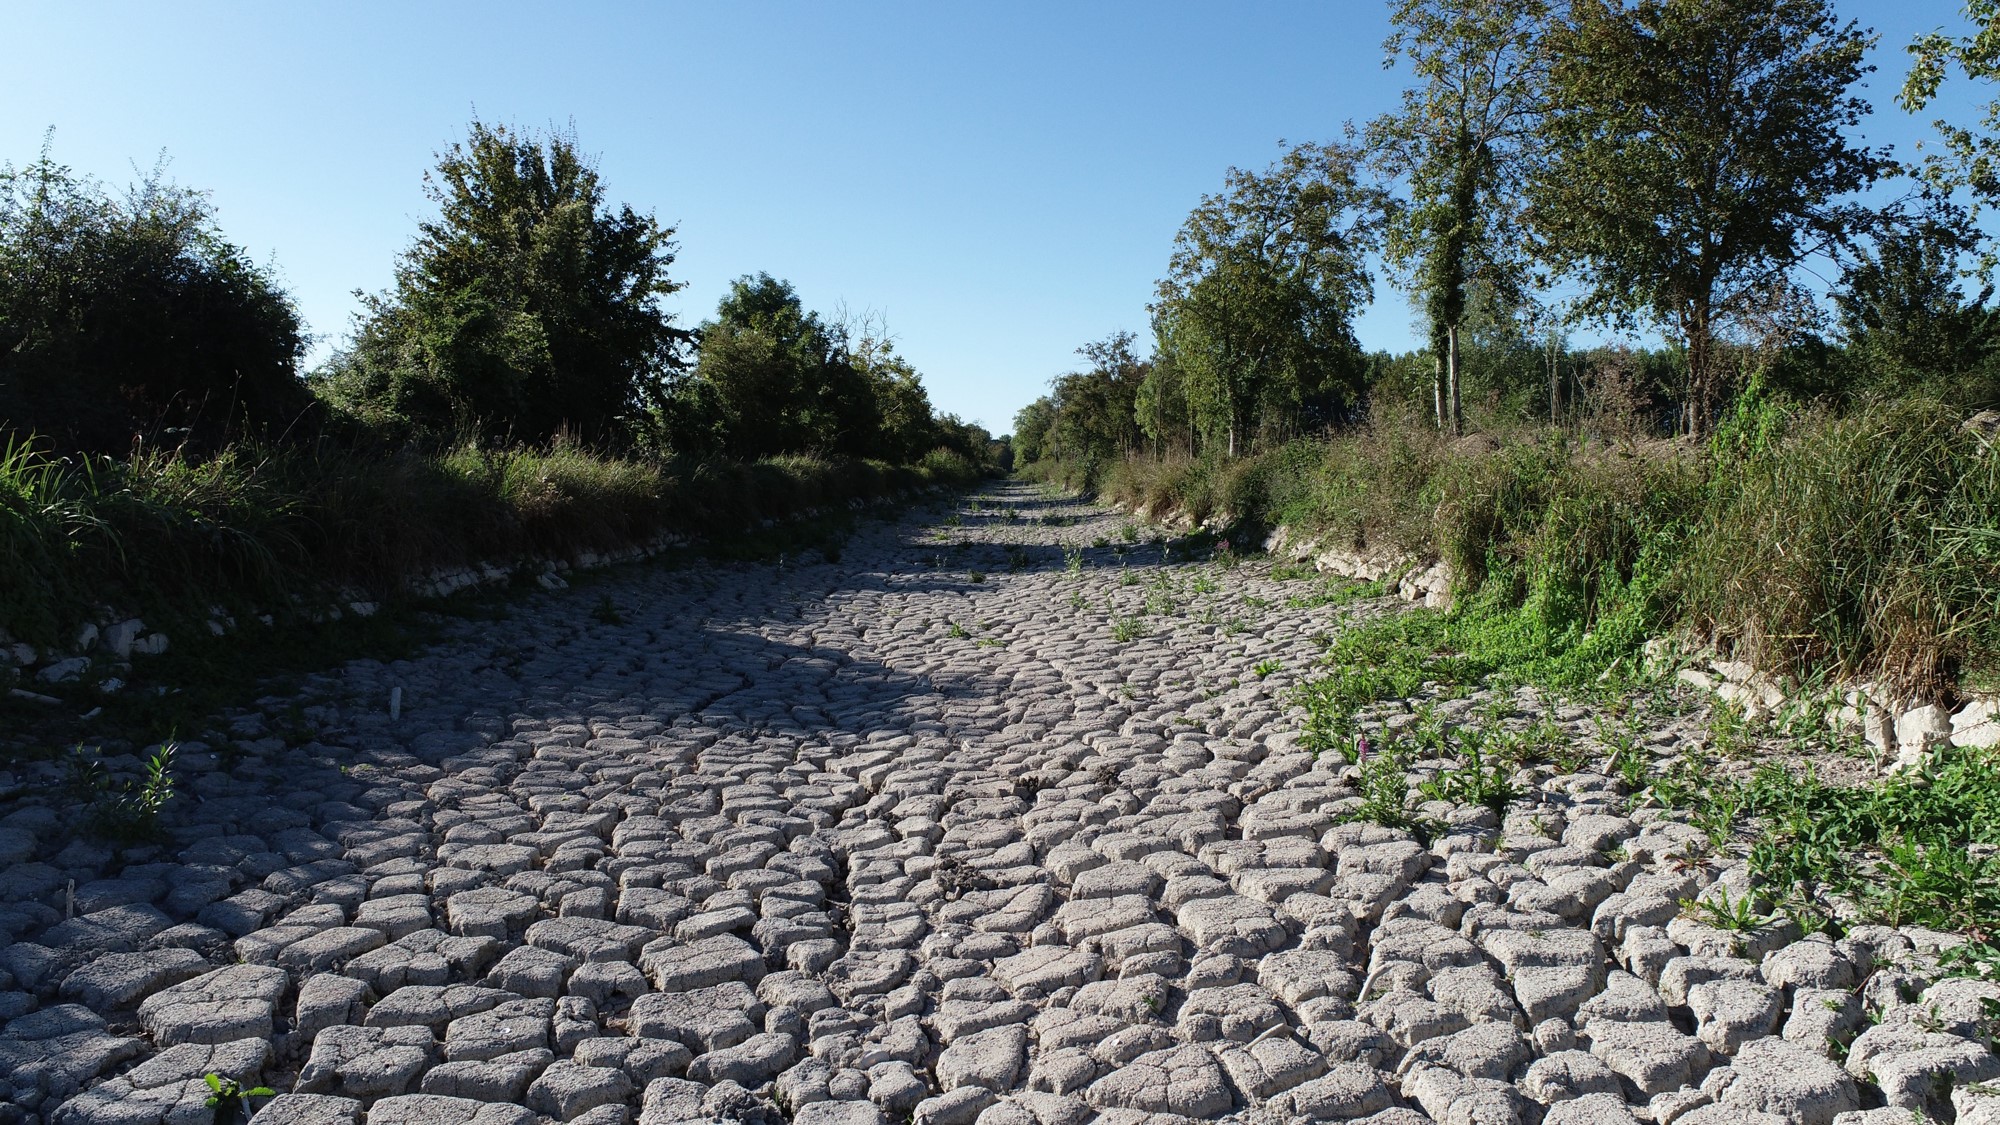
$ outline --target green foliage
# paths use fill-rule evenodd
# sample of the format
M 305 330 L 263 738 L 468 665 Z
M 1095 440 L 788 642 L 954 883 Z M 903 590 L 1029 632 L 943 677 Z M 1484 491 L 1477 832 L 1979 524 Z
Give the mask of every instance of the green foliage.
M 104 840 L 121 845 L 152 844 L 165 838 L 159 819 L 176 792 L 172 770 L 176 747 L 172 742 L 160 744 L 144 763 L 142 776 L 117 787 L 93 751 L 78 745 L 67 757 L 69 798 L 81 807 L 82 824 L 92 834 Z
M 123 461 L 49 457 L 18 441 L 0 445 L 0 625 L 22 640 L 51 647 L 69 643 L 64 632 L 108 603 L 139 611 L 156 625 L 203 634 L 213 605 L 263 613 L 298 599 L 323 605 L 344 588 L 360 588 L 377 600 L 401 596 L 405 583 L 434 570 L 502 560 L 554 559 L 648 542 L 667 532 L 731 537 L 773 519 L 856 500 L 874 500 L 930 484 L 969 485 L 984 466 L 944 452 L 914 467 L 810 456 L 779 457 L 751 464 L 716 461 L 671 468 L 645 461 L 603 457 L 563 443 L 541 452 L 460 447 L 436 455 L 360 453 L 332 444 L 276 448 L 241 445 L 207 459 L 151 452 Z
M 1733 847 L 1743 826 L 1755 825 L 1747 857 L 1761 892 L 1769 895 L 1779 912 L 1811 933 L 1834 924 L 1833 898 L 1845 898 L 1860 909 L 1864 919 L 1990 934 L 2000 923 L 2000 865 L 1989 849 L 2000 840 L 2000 757 L 1990 751 L 1950 750 L 1936 756 L 1921 769 L 1866 786 L 1826 785 L 1809 769 L 1798 772 L 1771 763 L 1746 782 L 1730 781 L 1690 757 L 1672 775 L 1654 776 L 1641 798 L 1686 812 L 1689 823 L 1705 832 L 1710 849 Z M 1748 929 L 1766 922 L 1744 901 L 1716 900 L 1696 910 L 1700 920 L 1723 928 Z
M 324 396 L 375 427 L 453 438 L 476 434 L 489 443 L 543 443 L 563 432 L 600 446 L 631 441 L 644 410 L 659 403 L 670 376 L 682 366 L 690 334 L 674 326 L 659 301 L 681 288 L 666 273 L 674 258 L 673 229 L 627 206 L 609 207 L 599 175 L 568 132 L 541 137 L 474 120 L 464 141 L 452 144 L 426 179 L 426 194 L 440 213 L 419 223 L 417 238 L 398 262 L 394 289 L 370 298 L 352 344 L 315 375 Z
M 2000 464 L 1976 436 L 1961 431 L 1956 410 L 1920 399 L 1872 405 L 1844 415 L 1796 411 L 1753 395 L 1730 419 L 1707 455 L 1707 482 L 1672 577 L 1671 612 L 1703 632 L 1724 634 L 1761 667 L 1802 675 L 1818 668 L 1845 676 L 1878 676 L 1917 690 L 1940 690 L 1967 676 L 1978 680 L 2000 666 L 2000 623 L 1990 611 L 2000 586 Z
M 1076 349 L 1090 363 L 1086 369 L 1055 378 L 1050 394 L 1034 401 L 1017 414 L 1015 440 L 1021 462 L 1040 462 L 1041 471 L 1073 489 L 1088 491 L 1096 488 L 1102 471 L 1137 448 L 1142 434 L 1135 411 L 1138 395 L 1153 365 L 1133 353 L 1134 334 L 1123 331 Z
M 691 376 L 676 383 L 658 412 L 665 444 L 675 454 L 752 459 L 811 451 L 904 464 L 939 455 L 985 464 L 995 452 L 987 432 L 951 416 L 935 414 L 916 370 L 895 352 L 886 328 L 873 317 L 856 324 L 828 324 L 806 307 L 791 285 L 764 273 L 738 279 L 718 305 L 717 315 L 701 326 L 699 359 Z
M 1992 353 L 2000 338 L 2000 314 L 1986 304 L 1994 291 L 1990 284 L 1969 300 L 1960 288 L 1959 260 L 1974 248 L 1977 240 L 1948 214 L 1927 216 L 1886 230 L 1878 237 L 1875 251 L 1850 265 L 1833 299 L 1846 343 L 1840 392 L 1849 396 L 1870 392 L 1886 394 L 1920 387 L 1957 401 L 1980 406 L 2000 399 L 2000 373 Z
M 1261 483 L 1237 518 L 1370 553 L 1444 559 L 1458 586 L 1454 609 L 1364 625 L 1343 639 L 1357 658 L 1335 655 L 1338 683 L 1326 685 L 1329 735 L 1339 734 L 1345 708 L 1426 679 L 1465 684 L 1500 667 L 1519 678 L 1580 691 L 1633 674 L 1645 639 L 1676 628 L 1717 639 L 1762 666 L 1799 675 L 1872 676 L 1931 693 L 2000 675 L 2000 621 L 1989 610 L 2000 594 L 2000 465 L 1950 407 L 1919 399 L 1861 403 L 1847 413 L 1800 408 L 1753 388 L 1704 446 L 1591 442 L 1564 431 L 1530 429 L 1475 443 L 1448 444 L 1429 426 L 1404 416 L 1228 462 L 1135 460 L 1107 477 L 1110 498 L 1170 510 L 1184 497 L 1201 513 L 1228 477 L 1255 476 Z M 1383 630 L 1397 635 L 1396 657 L 1364 651 Z M 1334 587 L 1320 601 L 1332 605 L 1373 591 Z M 1451 657 L 1427 656 L 1448 632 Z
M 1465 728 L 1456 732 L 1457 751 L 1463 755 L 1463 762 L 1445 769 L 1419 785 L 1419 790 L 1427 799 L 1451 801 L 1456 804 L 1488 807 L 1496 813 L 1503 813 L 1508 805 L 1523 794 L 1511 782 L 1511 765 L 1503 760 L 1490 760 L 1485 751 L 1485 740 L 1475 729 Z M 1439 749 L 1451 750 L 1447 743 Z
M 1541 133 L 1548 151 L 1530 185 L 1528 218 L 1545 265 L 1584 277 L 1589 311 L 1625 321 L 1641 313 L 1687 348 L 1689 381 L 1684 397 L 1684 428 L 1705 433 L 1724 397 L 1714 344 L 1729 321 L 1749 326 L 1789 293 L 1784 278 L 1805 257 L 1844 242 L 1872 220 L 1864 209 L 1841 201 L 1893 167 L 1879 153 L 1850 145 L 1846 134 L 1868 110 L 1852 89 L 1865 72 L 1869 36 L 1852 23 L 1840 23 L 1825 0 L 1583 0 L 1549 30 L 1550 100 L 1553 108 Z
M 1362 801 L 1346 814 L 1350 820 L 1364 820 L 1392 830 L 1408 832 L 1426 847 L 1440 828 L 1436 823 L 1415 813 L 1410 807 L 1413 792 L 1407 780 L 1408 756 L 1406 752 L 1385 750 L 1372 755 L 1360 764 L 1360 783 Z
M 251 1113 L 250 1098 L 273 1097 L 277 1092 L 270 1087 L 260 1086 L 245 1089 L 235 1078 L 227 1078 L 211 1072 L 203 1077 L 212 1094 L 203 1103 L 213 1110 L 213 1125 L 235 1125 L 248 1119 Z
M 306 345 L 297 312 L 275 278 L 222 236 L 205 194 L 166 183 L 160 166 L 121 199 L 54 162 L 46 143 L 39 159 L 23 168 L 0 163 L 0 435 L 37 434 L 57 451 L 125 454 L 136 445 L 214 447 L 233 437 L 271 435 L 299 421 L 312 402 L 295 370 Z
M 1757 911 L 1754 895 L 1748 893 L 1732 898 L 1726 888 L 1717 886 L 1706 898 L 1681 900 L 1680 905 L 1685 916 L 1712 927 L 1738 933 L 1754 931 L 1768 924 L 1772 918 Z
M 1168 277 L 1161 281 L 1154 311 L 1157 351 L 1176 373 L 1190 420 L 1205 442 L 1236 456 L 1262 430 L 1280 437 L 1345 416 L 1360 396 L 1361 355 L 1352 333 L 1351 320 L 1373 292 L 1364 257 L 1378 243 L 1381 191 L 1364 181 L 1360 149 L 1341 144 L 1295 146 L 1263 174 L 1230 168 L 1222 193 L 1204 197 L 1177 234 Z
M 1404 92 L 1401 109 L 1369 124 L 1370 147 L 1388 172 L 1406 182 L 1410 202 L 1391 216 L 1386 247 L 1389 260 L 1412 277 L 1416 298 L 1431 320 L 1433 347 L 1441 356 L 1445 385 L 1437 400 L 1440 424 L 1456 432 L 1462 431 L 1461 340 L 1475 286 L 1510 297 L 1520 289 L 1526 266 L 1515 226 L 1518 197 L 1542 111 L 1547 71 L 1540 34 L 1548 16 L 1542 0 L 1400 0 L 1393 6 L 1389 56 L 1406 58 L 1418 81 Z
M 1965 0 L 1961 11 L 1973 27 L 1970 35 L 1951 36 L 1942 28 L 1919 35 L 1909 47 L 1914 62 L 1897 99 L 1911 113 L 1923 111 L 1935 99 L 1947 78 L 1955 71 L 1973 82 L 1990 82 L 2000 75 L 2000 3 L 1995 0 Z M 1936 190 L 1948 194 L 1959 188 L 1968 189 L 1983 206 L 2000 202 L 2000 139 L 1993 135 L 2000 126 L 2000 98 L 1983 104 L 1978 128 L 1939 119 L 1933 123 L 1945 141 L 1944 151 L 1928 154 L 1922 166 L 1922 177 Z

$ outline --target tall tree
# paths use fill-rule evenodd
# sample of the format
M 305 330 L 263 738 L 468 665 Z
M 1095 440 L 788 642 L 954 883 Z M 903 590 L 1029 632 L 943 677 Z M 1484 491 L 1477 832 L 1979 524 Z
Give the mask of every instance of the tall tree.
M 1497 293 L 1517 289 L 1525 267 L 1513 229 L 1520 184 L 1525 177 L 1542 111 L 1546 69 L 1541 37 L 1549 15 L 1546 0 L 1399 0 L 1394 6 L 1385 67 L 1405 59 L 1416 77 L 1397 112 L 1377 118 L 1367 129 L 1371 149 L 1387 172 L 1405 183 L 1410 199 L 1387 226 L 1386 250 L 1390 262 L 1410 275 L 1431 325 L 1440 371 L 1435 406 L 1441 428 L 1462 432 L 1462 334 L 1470 306 L 1468 288 L 1476 282 Z
M 1352 317 L 1373 293 L 1364 256 L 1378 244 L 1384 194 L 1361 175 L 1361 151 L 1350 144 L 1298 144 L 1262 173 L 1230 168 L 1221 193 L 1205 196 L 1181 227 L 1153 309 L 1159 345 L 1180 373 L 1192 415 L 1210 440 L 1224 445 L 1231 457 L 1243 451 L 1252 428 L 1263 422 L 1282 430 L 1296 425 L 1316 401 L 1321 415 L 1336 415 L 1358 398 L 1361 355 L 1352 331 Z
M 1195 444 L 1184 381 L 1169 352 L 1158 350 L 1135 394 L 1134 411 L 1140 431 L 1151 444 L 1156 456 L 1164 455 L 1170 447 L 1192 451 Z
M 839 336 L 805 307 L 790 284 L 764 273 L 737 279 L 719 304 L 716 317 L 702 326 L 699 360 L 689 384 L 676 397 L 700 403 L 700 414 L 724 454 L 746 459 L 811 450 L 833 453 L 845 435 L 873 425 L 874 420 L 858 416 L 871 404 L 859 401 L 867 389 L 865 378 L 850 365 Z
M 1133 352 L 1134 334 L 1121 330 L 1104 339 L 1080 346 L 1076 352 L 1090 362 L 1086 369 L 1062 375 L 1054 381 L 1051 399 L 1053 414 L 1049 436 L 1050 449 L 1056 456 L 1082 463 L 1092 475 L 1096 467 L 1127 454 L 1137 446 L 1140 435 L 1135 407 L 1138 392 L 1151 365 Z
M 440 214 L 419 224 L 417 239 L 398 263 L 394 290 L 370 299 L 353 344 L 320 375 L 329 395 L 370 417 L 444 434 L 476 432 L 491 440 L 544 441 L 563 430 L 598 444 L 620 442 L 646 407 L 657 403 L 670 376 L 681 368 L 691 334 L 674 326 L 659 301 L 682 287 L 666 274 L 674 258 L 673 230 L 627 206 L 607 206 L 603 184 L 569 132 L 541 138 L 474 121 L 465 140 L 441 155 L 424 188 Z
M 1559 268 L 1581 270 L 1589 282 L 1585 309 L 1621 323 L 1641 314 L 1685 343 L 1688 372 L 1681 423 L 1692 434 L 1705 431 L 1722 400 L 1716 344 L 1723 327 L 1807 257 L 1843 244 L 1870 221 L 1869 212 L 1841 198 L 1866 186 L 1891 166 L 1881 155 L 1850 143 L 1843 131 L 1859 123 L 1869 107 L 1850 89 L 1866 71 L 1862 55 L 1872 39 L 1852 22 L 1841 24 L 1823 0 L 1573 0 L 1567 18 L 1550 31 L 1552 106 L 1542 133 L 1549 152 L 1530 182 L 1530 219 L 1546 261 Z
M 1054 406 L 1050 397 L 1045 395 L 1036 399 L 1017 412 L 1011 437 L 1016 463 L 1023 466 L 1042 460 L 1051 454 L 1047 440 L 1054 421 Z

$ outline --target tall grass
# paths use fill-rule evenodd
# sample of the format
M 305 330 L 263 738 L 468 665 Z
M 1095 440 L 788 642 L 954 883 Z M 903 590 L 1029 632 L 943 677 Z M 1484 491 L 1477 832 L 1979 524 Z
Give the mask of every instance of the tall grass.
M 1990 680 L 2000 656 L 2000 454 L 1960 428 L 1957 413 L 1920 401 L 1902 401 L 1840 416 L 1819 412 L 1789 415 L 1766 409 L 1747 413 L 1711 460 L 1709 505 L 1690 538 L 1677 586 L 1681 610 L 1691 623 L 1736 645 L 1760 662 L 1799 671 L 1819 665 L 1886 678 L 1918 692 L 1960 679 Z
M 0 446 L 0 627 L 20 639 L 52 646 L 105 607 L 175 616 L 203 616 L 216 604 L 268 609 L 351 586 L 386 596 L 425 571 L 473 563 L 564 557 L 639 544 L 668 532 L 723 535 L 819 507 L 880 497 L 927 484 L 969 482 L 982 467 L 942 450 L 915 467 L 798 455 L 749 464 L 714 462 L 676 466 L 604 457 L 564 444 L 545 451 L 460 448 L 433 454 L 405 451 L 368 454 L 341 447 L 266 449 L 240 446 L 200 461 L 169 452 L 145 452 L 126 459 L 49 456 L 18 439 Z
M 1554 428 L 1526 428 L 1448 441 L 1420 419 L 1394 415 L 1331 437 L 1296 442 L 1243 459 L 1131 458 L 1104 471 L 1100 493 L 1119 502 L 1255 531 L 1284 523 L 1347 550 L 1449 563 L 1460 590 L 1453 619 L 1462 635 L 1475 621 L 1509 660 L 1563 659 L 1576 677 L 1632 654 L 1648 636 L 1680 630 L 1778 672 L 1880 678 L 1913 695 L 1948 696 L 1961 683 L 1989 684 L 2000 669 L 2000 455 L 1961 427 L 1957 411 L 1916 398 L 1860 405 L 1843 413 L 1785 404 L 1753 392 L 1708 442 L 1599 441 Z

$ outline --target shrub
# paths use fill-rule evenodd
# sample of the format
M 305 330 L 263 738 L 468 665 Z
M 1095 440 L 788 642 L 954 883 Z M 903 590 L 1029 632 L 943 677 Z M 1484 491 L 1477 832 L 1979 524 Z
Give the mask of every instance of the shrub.
M 283 447 L 237 446 L 201 461 L 173 452 L 151 452 L 123 461 L 107 457 L 53 457 L 18 439 L 0 446 L 0 627 L 37 644 L 61 644 L 61 631 L 96 615 L 101 604 L 177 618 L 204 617 L 217 602 L 271 610 L 295 595 L 321 595 L 349 585 L 392 597 L 407 579 L 438 568 L 614 549 L 650 540 L 667 531 L 727 536 L 772 519 L 930 484 L 966 484 L 979 477 L 982 467 L 944 450 L 914 468 L 797 454 L 753 463 L 713 462 L 678 467 L 607 457 L 562 442 L 545 451 L 462 446 L 442 452 L 356 450 L 335 444 Z
M 136 443 L 215 447 L 232 437 L 272 435 L 295 423 L 313 402 L 295 372 L 304 344 L 299 317 L 273 277 L 220 235 L 205 195 L 165 183 L 158 171 L 119 200 L 53 162 L 46 147 L 40 160 L 22 169 L 0 164 L 0 432 L 35 433 L 58 452 L 126 453 Z
M 1263 526 L 1283 523 L 1349 549 L 1449 562 L 1460 589 L 1455 644 L 1480 644 L 1496 663 L 1541 664 L 1544 677 L 1582 679 L 1597 674 L 1659 631 L 1686 630 L 1779 671 L 1882 677 L 1915 694 L 1947 695 L 1960 680 L 1989 681 L 2000 671 L 2000 453 L 1961 427 L 1955 410 L 1924 398 L 1865 403 L 1844 414 L 1789 405 L 1753 388 L 1707 444 L 1591 440 L 1554 428 L 1526 428 L 1447 441 L 1423 420 L 1389 414 L 1353 431 L 1287 444 L 1243 459 L 1133 458 L 1105 472 L 1105 493 L 1121 502 Z

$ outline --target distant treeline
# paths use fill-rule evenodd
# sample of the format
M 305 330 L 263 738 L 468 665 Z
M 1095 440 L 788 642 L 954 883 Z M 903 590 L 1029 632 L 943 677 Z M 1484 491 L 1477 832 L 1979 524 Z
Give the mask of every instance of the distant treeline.
M 835 324 L 806 309 L 790 285 L 761 273 L 737 280 L 709 322 L 683 328 L 662 304 L 684 284 L 671 277 L 675 230 L 628 206 L 611 206 L 597 172 L 568 133 L 538 136 L 475 121 L 425 180 L 435 215 L 421 222 L 388 290 L 368 297 L 347 341 L 325 364 L 305 372 L 306 331 L 273 266 L 258 265 L 223 234 L 205 194 L 151 177 L 120 196 L 56 163 L 48 147 L 27 166 L 0 165 L 0 430 L 47 452 L 126 456 L 139 446 L 207 456 L 241 441 L 286 445 L 330 441 L 348 448 L 545 448 L 558 439 L 604 453 L 660 460 L 737 460 L 806 453 L 906 465 L 940 449 L 982 465 L 996 454 L 990 434 L 933 409 L 917 371 L 899 355 L 878 317 Z
M 1177 234 L 1151 310 L 1150 349 L 1123 331 L 1079 350 L 1088 362 L 1016 417 L 1014 450 L 1023 464 L 1053 458 L 1088 480 L 1126 454 L 1241 454 L 1360 422 L 1373 410 L 1422 411 L 1444 432 L 1535 421 L 1636 435 L 1706 434 L 1752 383 L 1793 400 L 1834 405 L 1915 393 L 1968 409 L 2000 401 L 1999 321 L 1983 276 L 1997 257 L 1978 220 L 2000 197 L 2000 146 L 1985 127 L 1937 123 L 1946 143 L 1919 165 L 1900 164 L 1859 134 L 1869 108 L 1856 92 L 1872 35 L 1821 0 L 1394 0 L 1387 53 L 1413 77 L 1398 108 L 1330 143 L 1294 145 L 1264 171 L 1227 170 L 1221 192 L 1203 198 Z M 1968 36 L 1928 35 L 1910 47 L 1915 63 L 1898 101 L 1921 111 L 1953 74 L 1984 83 L 1999 74 L 2000 8 L 1986 5 Z M 1408 296 L 1428 335 L 1427 347 L 1400 356 L 1365 350 L 1352 325 L 1373 294 L 1378 261 Z M 1648 350 L 1573 347 L 1570 336 L 1583 327 L 1656 331 L 1666 345 Z
M 54 162 L 48 147 L 26 167 L 0 165 L 0 642 L 24 641 L 60 655 L 90 620 L 137 610 L 191 638 L 218 606 L 258 615 L 356 588 L 391 597 L 427 571 L 476 563 L 531 566 L 566 555 L 631 547 L 669 534 L 727 536 L 772 520 L 974 479 L 1009 466 L 1008 443 L 933 407 L 920 378 L 876 316 L 831 321 L 807 309 L 790 286 L 762 272 L 736 281 L 709 322 L 685 329 L 662 305 L 683 284 L 670 276 L 675 232 L 627 206 L 614 207 L 572 135 L 533 136 L 475 121 L 425 181 L 436 215 L 420 223 L 387 291 L 368 297 L 346 343 L 318 368 L 305 372 L 306 330 L 274 267 L 254 262 L 222 233 L 206 195 L 153 176 L 121 195 Z

